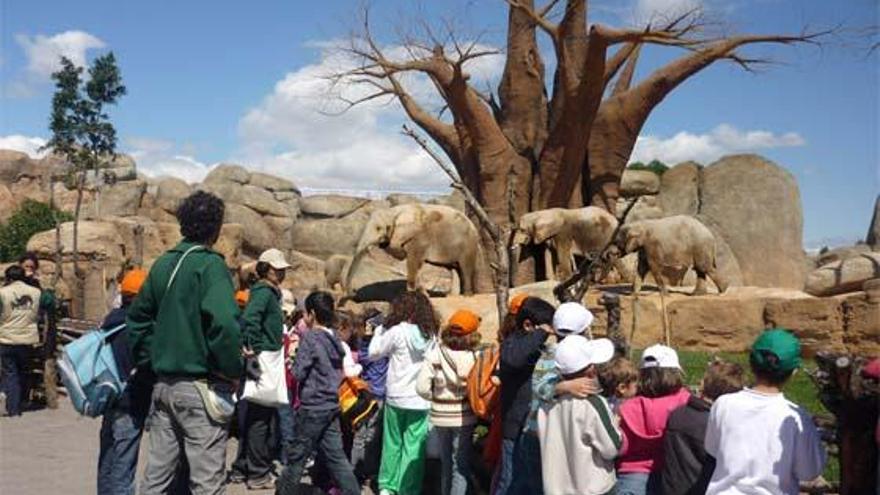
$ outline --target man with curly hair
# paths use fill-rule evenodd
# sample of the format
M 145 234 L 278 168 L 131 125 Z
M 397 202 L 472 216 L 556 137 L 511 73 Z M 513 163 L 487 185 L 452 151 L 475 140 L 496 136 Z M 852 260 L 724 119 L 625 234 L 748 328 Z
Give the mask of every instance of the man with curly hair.
M 146 494 L 168 493 L 179 465 L 186 461 L 189 468 L 189 484 L 194 493 L 224 493 L 227 424 L 231 416 L 230 397 L 242 372 L 241 341 L 232 279 L 222 256 L 210 248 L 218 239 L 224 215 L 224 203 L 208 192 L 197 191 L 184 200 L 178 208 L 177 214 L 183 240 L 155 261 L 148 277 L 128 312 L 129 343 L 136 366 L 151 369 L 158 379 L 152 394 L 152 411 L 149 418 L 150 448 L 141 493 Z

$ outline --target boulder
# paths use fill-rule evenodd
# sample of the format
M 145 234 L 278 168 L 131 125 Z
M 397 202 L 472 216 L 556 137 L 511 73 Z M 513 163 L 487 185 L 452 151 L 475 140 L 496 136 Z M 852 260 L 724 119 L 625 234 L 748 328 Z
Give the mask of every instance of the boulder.
M 300 192 L 293 182 L 276 176 L 254 171 L 250 176 L 249 184 L 275 193 L 285 192 L 292 193 L 296 195 L 300 195 Z
M 292 248 L 303 253 L 322 259 L 326 259 L 333 254 L 353 255 L 362 232 L 369 218 L 368 214 L 358 212 L 343 218 L 301 219 L 294 224 L 292 230 Z
M 807 277 L 805 285 L 805 292 L 817 296 L 826 296 L 862 290 L 864 282 L 871 279 L 880 277 L 880 253 L 870 252 L 872 253 L 863 253 L 857 256 L 843 260 L 827 264 L 811 272 Z
M 623 172 L 620 185 L 619 192 L 622 197 L 632 197 L 658 194 L 660 187 L 660 176 L 653 172 L 648 170 L 635 170 L 627 168 Z
M 134 180 L 132 181 L 124 181 L 118 182 L 112 185 L 104 186 L 100 189 L 99 201 L 95 203 L 99 207 L 99 211 L 95 211 L 95 217 L 99 218 L 106 215 L 123 216 L 133 216 L 137 214 L 143 196 L 146 191 L 146 182 L 141 180 Z
M 876 198 L 872 217 L 867 234 L 865 239 L 867 244 L 874 250 L 880 250 L 880 194 L 878 194 L 877 198 Z
M 322 218 L 338 218 L 343 217 L 371 203 L 371 200 L 365 198 L 346 196 L 334 194 L 319 195 L 307 196 L 300 199 L 299 203 L 302 214 L 309 217 Z
M 157 182 L 155 195 L 156 201 L 156 205 L 168 213 L 174 214 L 180 202 L 192 193 L 192 188 L 184 181 L 178 178 L 168 177 L 164 177 Z
M 395 194 L 390 194 L 386 197 L 386 201 L 388 201 L 392 207 L 397 206 L 403 204 L 407 204 L 420 203 L 421 201 L 418 197 L 413 195 L 400 193 L 393 193 Z
M 293 226 L 295 222 L 292 217 L 286 217 L 266 216 L 262 218 L 270 227 L 274 232 L 277 245 L 275 247 L 285 250 L 290 248 L 292 244 Z
M 15 211 L 18 205 L 18 202 L 9 189 L 5 184 L 0 183 L 0 223 L 5 222 Z
M 267 190 L 250 185 L 244 185 L 234 182 L 216 182 L 208 183 L 206 182 L 198 187 L 212 193 L 223 199 L 226 204 L 233 203 L 246 206 L 251 209 L 257 212 L 265 215 L 284 216 L 289 216 L 294 212 L 282 203 L 276 200 L 273 194 Z
M 630 201 L 636 201 L 626 218 L 626 223 L 650 219 L 655 219 L 665 217 L 664 213 L 656 196 L 639 196 L 641 197 L 628 199 L 618 198 L 616 210 L 620 215 L 626 208 Z
M 224 223 L 232 223 L 241 225 L 244 229 L 243 236 L 243 246 L 248 253 L 256 256 L 263 251 L 278 245 L 276 241 L 275 232 L 263 218 L 259 214 L 247 207 L 236 203 L 228 203 L 225 209 Z
M 29 156 L 25 153 L 13 150 L 4 149 L 0 149 L 0 182 L 7 183 L 11 183 L 17 181 L 22 170 L 27 169 L 30 165 L 32 161 Z
M 173 245 L 165 243 L 154 221 L 148 218 L 133 216 L 129 217 L 107 216 L 101 220 L 113 223 L 122 243 L 123 256 L 128 260 L 135 260 L 137 255 L 137 239 L 136 230 L 138 226 L 143 227 L 143 257 L 141 261 L 152 260 L 156 258 Z
M 460 211 L 465 212 L 466 210 L 466 202 L 463 195 L 458 191 L 454 191 L 447 195 L 446 195 L 433 198 L 428 201 L 429 204 L 448 206 Z
M 686 296 L 672 299 L 667 305 L 671 330 L 672 345 L 676 348 L 682 347 L 694 350 L 741 352 L 747 350 L 757 336 L 764 328 L 763 314 L 764 310 L 764 300 L 751 295 L 731 294 L 719 296 Z
M 90 260 L 122 262 L 125 258 L 124 240 L 120 237 L 114 222 L 94 221 L 80 221 L 78 228 L 78 248 L 81 259 Z M 36 252 L 41 259 L 53 259 L 55 255 L 55 230 L 48 230 L 34 235 L 28 242 L 26 250 Z M 73 222 L 66 222 L 61 225 L 61 240 L 63 261 L 68 261 L 72 260 L 73 234 Z
M 661 178 L 658 198 L 660 205 L 666 216 L 670 216 L 682 214 L 695 216 L 699 210 L 700 201 L 699 196 L 699 183 L 702 166 L 694 162 L 684 162 L 673 167 L 666 171 Z
M 245 229 L 242 225 L 233 223 L 227 223 L 222 226 L 218 240 L 213 247 L 213 249 L 224 256 L 227 266 L 233 269 L 237 268 L 240 264 L 241 253 Z
M 251 173 L 247 170 L 239 165 L 229 164 L 220 164 L 208 173 L 203 182 L 205 184 L 213 184 L 229 182 L 241 184 L 246 184 L 250 181 Z
M 853 246 L 838 247 L 820 252 L 816 258 L 814 269 L 828 264 L 853 258 L 872 251 L 869 245 L 865 244 L 857 244 Z
M 739 265 L 745 285 L 767 287 L 802 288 L 805 276 L 802 242 L 802 212 L 799 191 L 794 176 L 780 167 L 756 155 L 735 155 L 726 157 L 702 170 L 698 218 L 726 241 Z
M 9 185 L 10 192 L 20 201 L 26 198 L 42 202 L 49 202 L 49 188 L 44 186 L 38 178 L 20 177 L 18 180 Z M 63 188 L 63 185 L 57 183 L 57 186 Z M 75 199 L 75 190 L 72 195 Z M 73 209 L 71 204 L 70 211 Z
M 858 292 L 837 297 L 841 300 L 846 327 L 844 341 L 850 353 L 865 356 L 875 356 L 880 355 L 880 301 L 864 292 Z
M 308 292 L 327 288 L 324 278 L 325 266 L 324 261 L 297 251 L 291 250 L 288 255 L 287 259 L 291 266 L 290 270 L 282 286 L 295 292 L 302 291 Z
M 790 300 L 776 300 L 768 301 L 764 310 L 764 319 L 767 326 L 784 328 L 792 331 L 800 340 L 806 355 L 811 356 L 820 350 L 827 350 L 833 352 L 847 352 L 844 343 L 844 330 L 845 326 L 843 310 L 840 300 L 832 298 L 806 298 Z

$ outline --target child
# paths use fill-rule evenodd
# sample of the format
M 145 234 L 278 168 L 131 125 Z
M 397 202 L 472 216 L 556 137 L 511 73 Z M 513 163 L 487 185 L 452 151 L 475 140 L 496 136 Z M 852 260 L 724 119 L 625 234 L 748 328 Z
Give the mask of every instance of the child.
M 690 398 L 687 404 L 673 411 L 668 420 L 664 446 L 665 461 L 661 476 L 663 493 L 689 495 L 700 495 L 704 494 L 715 467 L 715 460 L 706 454 L 703 443 L 712 403 L 722 395 L 737 392 L 743 388 L 744 378 L 744 370 L 739 364 L 715 360 L 708 367 L 702 380 L 700 396 Z
M 539 409 L 538 423 L 542 457 L 543 487 L 544 493 L 556 495 L 602 495 L 610 492 L 615 485 L 614 462 L 622 443 L 621 433 L 616 426 L 609 406 L 605 399 L 597 395 L 591 395 L 584 399 L 565 394 Z M 555 357 L 558 372 L 566 379 L 581 377 L 597 378 L 597 365 L 611 360 L 614 353 L 614 344 L 608 339 L 588 340 L 579 334 L 568 337 L 557 346 Z
M 608 401 L 615 415 L 619 414 L 620 407 L 624 401 L 633 397 L 637 394 L 639 374 L 632 362 L 624 357 L 620 356 L 614 358 L 605 365 L 599 367 L 599 381 L 603 390 L 603 394 Z
M 712 406 L 705 438 L 705 451 L 716 459 L 716 466 L 706 494 L 799 494 L 799 481 L 813 480 L 823 472 L 826 456 L 819 435 L 810 415 L 802 408 L 786 400 L 782 392 L 783 387 L 801 363 L 800 342 L 790 333 L 782 328 L 765 331 L 755 342 L 750 353 L 750 366 L 755 377 L 755 386 L 721 397 Z
M 386 380 L 389 364 L 389 358 L 385 357 L 371 360 L 367 352 L 375 329 L 381 326 L 384 318 L 378 310 L 370 309 L 364 317 L 364 334 L 360 337 L 356 352 L 358 356 L 358 362 L 363 368 L 361 376 L 368 385 L 370 393 L 377 402 L 377 411 L 355 433 L 352 449 L 351 460 L 356 475 L 361 484 L 372 486 L 374 494 L 379 492 L 377 481 L 382 451 L 382 436 L 383 410 L 386 388 Z
M 623 403 L 620 407 L 621 428 L 624 434 L 624 447 L 618 462 L 618 480 L 616 491 L 617 495 L 639 495 L 659 493 L 658 477 L 651 474 L 661 472 L 663 460 L 663 440 L 667 420 L 670 413 L 688 401 L 690 394 L 684 385 L 684 378 L 676 351 L 669 347 L 658 344 L 645 349 L 641 359 L 639 377 L 639 395 Z
M 447 325 L 442 331 L 439 345 L 429 350 L 418 376 L 416 385 L 419 395 L 431 402 L 430 422 L 434 426 L 440 441 L 441 455 L 441 495 L 466 495 L 471 474 L 471 455 L 473 436 L 476 419 L 469 404 L 467 394 L 467 379 L 476 359 L 476 350 L 480 343 L 480 335 L 477 331 L 480 324 L 480 317 L 467 310 L 458 310 L 451 316 Z
M 298 486 L 308 458 L 316 452 L 323 457 L 326 466 L 341 492 L 346 495 L 356 495 L 360 493 L 360 488 L 343 450 L 338 397 L 338 389 L 343 376 L 343 361 L 345 352 L 333 328 L 335 316 L 333 297 L 325 292 L 313 292 L 305 300 L 305 321 L 311 328 L 302 337 L 294 362 L 294 374 L 299 387 L 300 407 L 295 415 L 294 438 L 288 453 L 288 462 L 276 485 L 276 494 L 283 495 L 298 493 Z

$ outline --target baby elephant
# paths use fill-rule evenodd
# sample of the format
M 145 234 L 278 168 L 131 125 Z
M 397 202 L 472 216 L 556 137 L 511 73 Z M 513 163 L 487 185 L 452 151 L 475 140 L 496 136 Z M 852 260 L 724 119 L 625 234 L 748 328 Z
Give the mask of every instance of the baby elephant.
M 623 226 L 617 239 L 618 245 L 626 253 L 639 252 L 638 272 L 634 282 L 634 292 L 638 292 L 644 277 L 649 271 L 664 293 L 668 286 L 680 284 L 688 269 L 693 267 L 697 275 L 697 282 L 693 295 L 706 294 L 706 277 L 711 278 L 721 292 L 726 291 L 727 285 L 718 275 L 716 267 L 715 237 L 710 230 L 695 218 L 684 215 L 637 221 Z

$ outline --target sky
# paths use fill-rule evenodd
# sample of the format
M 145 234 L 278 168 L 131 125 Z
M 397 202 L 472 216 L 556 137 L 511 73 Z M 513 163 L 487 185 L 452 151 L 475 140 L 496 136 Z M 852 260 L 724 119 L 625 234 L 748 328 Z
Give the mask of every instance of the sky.
M 152 176 L 171 175 L 196 182 L 218 163 L 237 163 L 292 179 L 303 189 L 322 190 L 440 191 L 449 181 L 429 158 L 398 131 L 407 118 L 394 101 L 376 100 L 343 113 L 339 97 L 363 95 L 364 88 L 331 86 L 326 76 L 353 63 L 337 49 L 357 26 L 362 0 L 228 2 L 224 1 L 151 2 L 0 0 L 0 146 L 36 154 L 49 135 L 47 127 L 53 89 L 50 78 L 62 54 L 81 65 L 110 50 L 116 54 L 128 93 L 110 113 L 119 135 L 119 149 L 135 157 L 140 171 Z M 752 47 L 744 53 L 778 61 L 752 75 L 729 63 L 717 63 L 682 84 L 653 111 L 640 136 L 632 161 L 659 159 L 670 164 L 692 159 L 707 165 L 726 154 L 748 152 L 760 153 L 794 174 L 799 184 L 804 210 L 804 240 L 808 248 L 852 242 L 865 236 L 880 185 L 880 50 L 869 52 L 870 41 L 857 34 L 862 27 L 880 25 L 880 3 L 874 0 L 592 0 L 589 20 L 615 26 L 642 26 L 660 16 L 696 7 L 728 33 L 798 33 L 803 29 L 843 28 L 821 46 Z M 463 40 L 477 40 L 487 48 L 503 48 L 507 7 L 503 0 L 446 0 L 442 1 L 372 0 L 370 18 L 374 37 L 392 54 L 400 53 L 401 33 L 416 33 L 423 22 L 453 26 Z M 505 59 L 500 55 L 479 59 L 466 67 L 480 89 L 496 87 Z M 636 80 L 680 54 L 673 49 L 653 47 L 643 51 Z M 425 80 L 411 77 L 406 84 L 428 107 L 437 108 L 439 100 Z M 541 44 L 550 75 L 553 67 L 552 50 L 544 39 Z

